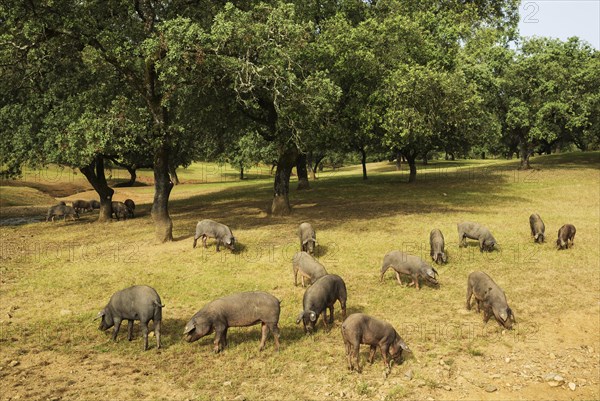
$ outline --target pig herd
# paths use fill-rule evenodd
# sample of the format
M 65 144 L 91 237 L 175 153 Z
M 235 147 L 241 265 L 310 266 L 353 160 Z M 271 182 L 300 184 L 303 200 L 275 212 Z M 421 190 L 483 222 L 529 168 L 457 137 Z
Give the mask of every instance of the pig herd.
M 54 222 L 56 217 L 63 217 L 63 221 L 69 218 L 73 220 L 80 218 L 80 213 L 86 212 L 90 212 L 94 210 L 100 209 L 101 205 L 99 201 L 95 200 L 74 200 L 71 205 L 67 205 L 63 200 L 58 204 L 50 207 L 47 212 L 46 218 L 46 222 L 50 221 Z M 124 220 L 134 217 L 135 203 L 132 199 L 128 199 L 123 202 L 111 201 L 111 216 L 119 220 Z
M 304 293 L 301 312 L 297 315 L 296 324 L 302 323 L 306 334 L 313 334 L 320 315 L 326 330 L 334 323 L 334 304 L 339 302 L 342 313 L 341 333 L 344 345 L 349 369 L 361 371 L 359 363 L 359 350 L 361 343 L 371 347 L 368 360 L 371 364 L 378 348 L 388 373 L 391 368 L 392 361 L 400 361 L 404 351 L 412 352 L 391 324 L 378 318 L 357 312 L 346 317 L 347 287 L 340 275 L 329 274 L 325 268 L 313 255 L 317 246 L 315 231 L 310 223 L 302 223 L 297 230 L 301 248 L 292 258 L 294 285 L 298 285 L 298 273 L 302 287 L 308 286 Z M 274 334 L 275 350 L 279 350 L 279 333 L 280 302 L 276 297 L 265 292 L 255 291 L 231 294 L 210 302 L 192 316 L 183 331 L 184 339 L 190 343 L 214 332 L 214 352 L 218 353 L 227 346 L 227 332 L 230 327 L 241 327 L 261 324 L 262 333 L 259 350 L 263 351 L 269 333 Z M 153 321 L 157 348 L 161 347 L 160 335 L 163 304 L 157 292 L 151 287 L 138 285 L 116 292 L 95 318 L 101 319 L 99 329 L 104 331 L 114 326 L 112 338 L 116 340 L 122 320 L 128 320 L 128 340 L 133 338 L 133 320 L 140 320 L 144 342 L 144 350 L 148 349 L 148 322 Z M 492 316 L 503 328 L 510 329 L 516 321 L 505 294 L 489 275 L 481 271 L 471 272 L 467 278 L 466 309 L 470 310 L 474 299 L 477 312 L 483 311 L 483 319 L 486 323 Z M 380 272 L 380 282 L 390 266 L 395 273 L 398 284 L 402 284 L 401 275 L 407 276 L 411 281 L 408 285 L 419 289 L 422 282 L 434 287 L 439 287 L 438 273 L 434 267 L 420 258 L 394 249 L 384 256 Z M 210 220 L 203 220 L 197 223 L 193 244 L 194 249 L 199 238 L 206 249 L 207 238 L 215 238 L 217 250 L 223 245 L 234 252 L 236 241 L 229 226 Z M 479 224 L 471 222 L 462 222 L 457 225 L 460 247 L 467 246 L 466 239 L 473 239 L 479 242 L 480 251 L 490 251 L 499 246 L 489 229 Z M 435 264 L 447 263 L 443 233 L 438 228 L 430 232 L 430 255 Z M 572 246 L 575 234 L 575 227 L 569 223 L 560 228 L 556 244 L 559 250 Z M 543 243 L 545 239 L 545 226 L 539 214 L 531 214 L 530 219 L 531 234 L 536 243 Z

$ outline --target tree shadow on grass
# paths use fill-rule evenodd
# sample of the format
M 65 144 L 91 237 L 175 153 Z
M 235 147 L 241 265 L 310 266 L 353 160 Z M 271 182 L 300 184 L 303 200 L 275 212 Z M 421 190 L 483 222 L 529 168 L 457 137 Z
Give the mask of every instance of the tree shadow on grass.
M 414 184 L 407 184 L 394 174 L 390 174 L 371 177 L 367 183 L 355 176 L 339 176 L 315 182 L 311 192 L 292 191 L 290 197 L 292 205 L 297 204 L 316 203 L 315 207 L 293 209 L 291 216 L 270 219 L 264 211 L 264 204 L 270 197 L 270 187 L 266 186 L 227 188 L 221 191 L 173 202 L 173 210 L 177 210 L 177 218 L 192 221 L 198 215 L 199 209 L 202 214 L 214 218 L 239 230 L 249 229 L 280 224 L 287 225 L 305 220 L 318 222 L 321 227 L 333 228 L 349 220 L 366 222 L 375 218 L 413 214 L 448 213 L 465 213 L 503 203 L 513 203 L 525 201 L 521 197 L 502 193 L 501 186 L 512 184 L 512 177 L 491 171 L 477 176 L 469 172 L 446 175 L 440 174 L 430 174 L 431 178 L 424 179 Z M 498 196 L 490 197 L 488 193 L 494 193 Z
M 162 319 L 161 330 L 161 344 L 163 348 L 167 348 L 172 345 L 181 342 L 185 342 L 183 333 L 185 326 L 189 320 L 180 319 L 172 318 Z M 150 338 L 149 341 L 150 344 Z

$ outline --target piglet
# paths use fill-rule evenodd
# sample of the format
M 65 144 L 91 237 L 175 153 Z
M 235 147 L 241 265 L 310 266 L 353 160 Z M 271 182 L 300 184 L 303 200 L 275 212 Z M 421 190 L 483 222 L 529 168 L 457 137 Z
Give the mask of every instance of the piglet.
M 365 344 L 370 346 L 369 363 L 373 363 L 375 352 L 378 347 L 383 357 L 383 361 L 388 373 L 391 368 L 391 360 L 399 360 L 403 351 L 411 352 L 406 344 L 399 335 L 392 325 L 386 322 L 362 313 L 355 313 L 348 316 L 341 326 L 341 331 L 345 346 L 349 369 L 361 372 L 359 361 L 359 354 L 360 344 Z
M 157 344 L 157 348 L 161 348 L 160 333 L 162 318 L 162 307 L 161 300 L 156 290 L 148 286 L 142 285 L 136 285 L 117 292 L 112 295 L 109 302 L 103 310 L 98 313 L 96 319 L 102 318 L 99 329 L 104 331 L 114 326 L 112 338 L 116 341 L 122 320 L 128 320 L 128 340 L 131 341 L 133 337 L 133 324 L 134 320 L 139 320 L 141 325 L 144 338 L 144 350 L 148 350 L 148 323 L 151 319 L 154 324 L 154 330 Z

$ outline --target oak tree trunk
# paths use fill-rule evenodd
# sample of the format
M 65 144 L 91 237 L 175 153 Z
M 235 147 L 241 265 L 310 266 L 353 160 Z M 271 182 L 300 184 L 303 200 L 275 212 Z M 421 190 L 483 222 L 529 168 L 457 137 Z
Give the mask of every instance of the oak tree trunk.
M 169 173 L 171 181 L 175 184 L 173 185 L 179 185 L 180 183 L 176 170 L 176 168 L 172 166 L 169 166 Z
M 104 159 L 102 155 L 97 155 L 92 162 L 87 166 L 80 168 L 80 170 L 84 175 L 98 194 L 100 199 L 100 208 L 98 220 L 100 222 L 110 221 L 112 214 L 112 197 L 114 193 L 114 190 L 108 186 L 104 171 Z
M 291 173 L 298 156 L 298 152 L 296 146 L 291 146 L 280 153 L 277 163 L 274 184 L 274 198 L 272 204 L 271 211 L 272 215 L 277 216 L 287 215 L 292 211 L 289 202 L 289 184 Z
M 410 153 L 405 156 L 408 163 L 410 172 L 409 174 L 409 178 L 408 182 L 411 183 L 415 182 L 416 180 L 417 169 L 416 168 L 416 155 Z
M 318 153 L 314 158 L 314 162 L 312 165 L 311 171 L 312 179 L 315 180 L 317 179 L 317 171 L 322 171 L 323 169 L 322 161 L 325 157 L 325 153 Z
M 171 191 L 174 185 L 169 176 L 169 155 L 167 146 L 163 144 L 160 146 L 155 155 L 154 166 L 155 191 L 151 214 L 155 224 L 155 235 L 158 242 L 162 243 L 172 241 L 172 222 L 168 210 L 168 202 Z
M 532 168 L 531 167 L 529 161 L 529 160 L 531 153 L 527 147 L 524 145 L 521 149 L 520 156 L 521 157 L 520 161 L 520 165 L 519 169 L 523 170 Z
M 297 172 L 298 180 L 297 190 L 306 190 L 310 189 L 308 177 L 307 164 L 307 155 L 302 153 L 298 155 L 296 163 L 296 168 Z
M 361 160 L 363 176 L 363 180 L 367 180 L 368 179 L 367 175 L 366 160 L 366 152 L 364 148 L 361 148 L 360 150 L 361 156 Z

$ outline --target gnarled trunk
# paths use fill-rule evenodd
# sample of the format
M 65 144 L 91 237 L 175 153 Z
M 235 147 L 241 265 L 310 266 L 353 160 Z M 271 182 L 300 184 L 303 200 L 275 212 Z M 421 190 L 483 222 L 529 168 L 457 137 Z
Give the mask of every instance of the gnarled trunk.
M 180 183 L 176 170 L 176 167 L 169 165 L 169 173 L 171 181 L 175 184 L 173 185 L 179 185 Z
M 314 180 L 318 179 L 317 178 L 317 174 L 316 176 L 317 171 L 322 171 L 323 168 L 322 163 L 323 158 L 324 160 L 325 154 L 323 153 L 317 153 L 312 161 L 311 166 L 311 178 Z
M 308 177 L 307 164 L 307 155 L 302 153 L 298 155 L 296 162 L 296 168 L 297 172 L 298 180 L 297 190 L 306 190 L 310 188 Z
M 85 176 L 98 194 L 100 199 L 100 208 L 98 220 L 100 222 L 110 221 L 112 214 L 112 197 L 114 193 L 114 190 L 108 186 L 104 172 L 104 159 L 102 155 L 97 155 L 92 162 L 87 166 L 80 168 L 80 170 Z
M 412 153 L 408 153 L 406 154 L 405 155 L 406 159 L 409 165 L 409 170 L 410 170 L 408 183 L 412 183 L 416 181 L 417 168 L 416 170 L 416 154 Z
M 361 158 L 362 169 L 363 175 L 363 180 L 367 180 L 368 179 L 367 175 L 366 160 L 366 152 L 364 148 L 360 148 Z
M 396 154 L 396 171 L 400 171 L 401 169 L 402 161 L 402 157 L 403 157 L 400 151 L 397 151 Z
M 271 212 L 273 216 L 280 216 L 289 214 L 291 211 L 289 200 L 289 184 L 291 173 L 298 156 L 298 152 L 295 146 L 293 145 L 280 153 L 277 163 L 277 167 L 275 175 L 274 186 L 274 198 L 272 203 Z
M 160 146 L 155 155 L 154 166 L 155 191 L 151 214 L 155 224 L 155 233 L 157 241 L 161 243 L 172 241 L 172 222 L 168 210 L 168 202 L 171 191 L 174 185 L 169 176 L 169 155 L 167 146 L 163 144 Z
M 529 161 L 530 155 L 531 157 L 531 152 L 528 147 L 529 146 L 523 145 L 521 148 L 520 155 L 521 159 L 520 161 L 520 165 L 519 169 L 523 170 L 526 169 L 530 169 L 531 167 Z

